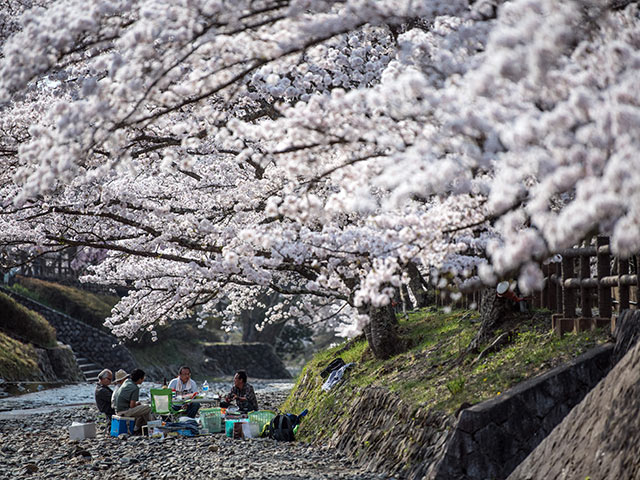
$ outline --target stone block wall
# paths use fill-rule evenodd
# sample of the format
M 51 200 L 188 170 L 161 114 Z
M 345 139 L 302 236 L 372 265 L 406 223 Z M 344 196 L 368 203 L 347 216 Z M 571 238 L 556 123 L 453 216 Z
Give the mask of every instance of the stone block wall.
M 113 371 L 122 368 L 129 372 L 137 366 L 133 356 L 125 346 L 120 344 L 116 337 L 28 298 L 3 288 L 2 291 L 26 307 L 41 314 L 56 330 L 57 339 L 61 342 L 70 346 L 77 355 L 84 357 L 103 368 L 108 368 Z
M 41 348 L 35 348 L 38 359 L 38 366 L 40 370 L 40 375 L 33 378 L 23 378 L 23 380 L 32 381 L 61 382 L 80 382 L 85 380 L 84 375 L 78 366 L 72 350 L 68 345 L 60 345 L 56 347 L 43 349 Z
M 337 419 L 337 428 L 329 443 L 333 447 L 347 455 L 353 460 L 368 470 L 387 473 L 401 479 L 423 479 L 431 467 L 441 459 L 451 433 L 455 419 L 446 413 L 412 408 L 401 400 L 396 393 L 389 392 L 386 388 L 368 386 L 360 390 L 354 395 L 342 397 L 338 392 L 336 402 L 345 403 L 345 409 L 350 413 Z
M 465 480 L 504 479 L 512 472 L 610 370 L 613 344 L 606 344 L 590 351 L 564 365 L 518 385 L 497 397 L 473 406 L 462 411 L 441 460 L 430 472 L 427 478 L 437 480 Z

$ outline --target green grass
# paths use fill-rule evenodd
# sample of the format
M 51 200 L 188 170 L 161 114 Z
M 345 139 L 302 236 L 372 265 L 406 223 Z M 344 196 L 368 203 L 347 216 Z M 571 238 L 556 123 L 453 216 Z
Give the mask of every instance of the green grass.
M 40 373 L 37 362 L 37 356 L 33 346 L 21 343 L 0 332 L 0 377 L 8 381 L 13 381 L 29 379 L 35 379 Z
M 26 308 L 7 295 L 0 293 L 0 329 L 9 334 L 44 347 L 52 347 L 57 346 L 55 329 L 39 314 Z
M 459 310 L 449 312 L 423 310 L 409 314 L 408 320 L 400 320 L 399 334 L 410 345 L 407 351 L 385 361 L 374 359 L 364 339 L 353 341 L 346 347 L 341 345 L 317 354 L 302 371 L 292 392 L 283 407 L 284 412 L 297 412 L 309 407 L 310 414 L 301 427 L 301 438 L 309 440 L 327 439 L 332 435 L 341 415 L 348 415 L 347 406 L 350 398 L 357 396 L 362 388 L 376 386 L 395 392 L 402 401 L 411 408 L 423 408 L 453 413 L 463 402 L 476 403 L 496 396 L 518 383 L 555 367 L 599 344 L 608 341 L 608 331 L 601 330 L 565 335 L 561 340 L 551 333 L 549 312 L 534 312 L 520 316 L 518 322 L 509 326 L 512 341 L 497 351 L 477 361 L 477 354 L 466 354 L 466 348 L 478 329 L 477 312 Z M 324 381 L 318 373 L 337 356 L 356 364 L 348 373 L 347 380 L 327 393 L 320 389 Z
M 110 316 L 112 308 L 120 299 L 116 296 L 95 294 L 76 288 L 32 278 L 17 276 L 17 283 L 11 288 L 18 293 L 26 296 L 97 328 L 106 329 L 103 325 L 104 319 Z

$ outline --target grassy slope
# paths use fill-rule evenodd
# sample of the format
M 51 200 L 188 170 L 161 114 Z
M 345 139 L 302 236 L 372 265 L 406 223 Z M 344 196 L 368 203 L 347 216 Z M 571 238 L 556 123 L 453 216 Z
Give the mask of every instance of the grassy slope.
M 9 296 L 0 293 L 0 378 L 10 381 L 35 379 L 40 376 L 37 360 L 37 356 L 33 345 L 23 343 L 17 339 L 12 338 L 12 336 L 22 339 L 27 339 L 42 347 L 52 347 L 57 345 L 55 331 L 51 325 L 41 316 L 17 303 Z
M 35 378 L 40 374 L 37 362 L 37 357 L 33 346 L 24 344 L 0 332 L 0 378 L 10 381 L 29 379 Z
M 12 336 L 32 342 L 43 347 L 53 347 L 57 345 L 55 329 L 49 323 L 46 319 L 39 314 L 26 308 L 7 295 L 0 293 L 0 330 Z
M 102 323 L 110 314 L 113 307 L 120 299 L 116 296 L 95 294 L 76 288 L 42 280 L 18 276 L 18 282 L 12 288 L 17 292 L 84 322 L 98 328 L 104 329 Z
M 318 353 L 302 372 L 292 393 L 283 407 L 283 411 L 296 412 L 309 407 L 310 414 L 301 425 L 300 435 L 302 439 L 320 441 L 330 438 L 339 422 L 340 416 L 349 414 L 343 407 L 346 399 L 358 395 L 359 389 L 369 386 L 381 386 L 395 393 L 411 408 L 421 407 L 452 413 L 464 402 L 475 403 L 494 397 L 519 382 L 555 367 L 595 346 L 608 340 L 608 332 L 603 330 L 566 335 L 561 339 L 554 336 L 550 330 L 549 316 L 542 311 L 523 315 L 518 323 L 508 327 L 513 330 L 512 342 L 496 352 L 476 362 L 477 355 L 465 355 L 465 350 L 480 324 L 474 321 L 477 312 L 457 311 L 447 313 L 440 311 L 419 311 L 411 314 L 408 320 L 400 320 L 400 334 L 411 345 L 406 352 L 383 362 L 372 357 L 364 338 Z M 327 393 L 320 389 L 323 381 L 318 373 L 337 356 L 356 364 L 348 374 L 347 380 Z

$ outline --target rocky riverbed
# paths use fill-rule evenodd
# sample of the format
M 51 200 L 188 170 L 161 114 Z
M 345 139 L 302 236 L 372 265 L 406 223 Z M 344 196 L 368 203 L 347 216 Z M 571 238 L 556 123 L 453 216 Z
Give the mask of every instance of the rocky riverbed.
M 70 441 L 68 428 L 74 421 L 81 423 L 92 422 L 98 419 L 97 409 L 91 405 L 52 409 L 45 413 L 40 413 L 5 416 L 0 420 L 0 479 L 86 479 L 90 478 L 117 479 L 147 478 L 152 479 L 214 479 L 218 480 L 317 479 L 387 480 L 388 476 L 362 470 L 354 466 L 339 452 L 323 446 L 314 446 L 300 442 L 277 442 L 270 439 L 252 439 L 234 440 L 222 434 L 204 435 L 194 437 L 168 436 L 164 439 L 125 435 L 115 438 L 108 436 L 104 424 L 98 427 L 98 437 L 79 441 Z M 274 409 L 284 401 L 289 390 L 263 389 L 259 397 L 262 408 Z

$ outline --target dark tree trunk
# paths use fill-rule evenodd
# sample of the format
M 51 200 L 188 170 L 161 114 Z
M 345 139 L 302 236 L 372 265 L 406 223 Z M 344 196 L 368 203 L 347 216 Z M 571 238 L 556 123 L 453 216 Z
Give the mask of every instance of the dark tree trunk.
M 267 343 L 275 346 L 276 341 L 280 335 L 285 325 L 285 322 L 281 322 L 265 325 L 260 331 L 256 329 L 256 325 L 262 324 L 263 318 L 251 315 L 251 313 L 245 316 L 245 312 L 241 315 L 242 329 L 242 342 L 256 342 Z
M 369 312 L 368 311 L 370 320 L 364 330 L 371 349 L 375 357 L 379 359 L 386 359 L 404 351 L 403 343 L 398 336 L 397 329 L 398 322 L 392 307 L 390 305 L 383 307 L 370 307 Z
M 480 328 L 476 335 L 470 343 L 467 352 L 477 353 L 481 344 L 490 339 L 493 335 L 498 326 L 502 324 L 510 314 L 506 299 L 502 297 L 497 296 L 495 288 L 489 288 L 482 291 L 480 310 L 481 323 Z
M 259 331 L 255 327 L 262 324 L 264 320 L 266 311 L 281 300 L 277 293 L 271 293 L 263 295 L 262 300 L 266 307 L 255 307 L 251 310 L 242 311 L 240 315 L 240 321 L 242 325 L 242 342 L 258 342 L 267 343 L 275 346 L 276 341 L 283 329 L 286 322 L 279 322 L 272 324 L 267 324 Z
M 409 287 L 415 298 L 416 302 L 415 308 L 422 308 L 428 306 L 430 302 L 429 301 L 427 292 L 424 287 L 426 283 L 423 278 L 419 270 L 414 262 L 409 262 L 407 265 L 407 272 L 409 276 Z

